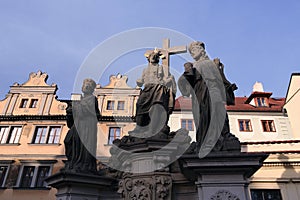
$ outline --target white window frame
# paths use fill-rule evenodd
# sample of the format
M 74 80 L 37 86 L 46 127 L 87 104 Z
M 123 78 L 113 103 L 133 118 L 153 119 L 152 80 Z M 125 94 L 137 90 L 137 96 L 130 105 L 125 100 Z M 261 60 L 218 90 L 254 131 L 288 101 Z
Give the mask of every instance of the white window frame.
M 1 139 L 0 137 L 0 145 L 7 144 L 19 144 L 23 129 L 24 125 L 16 124 L 12 124 L 8 125 L 4 124 L 2 125 L 1 123 L 0 127 L 8 127 L 7 132 L 5 137 L 6 137 L 5 141 L 6 142 L 2 143 L 3 137 L 3 135 Z M 20 127 L 20 132 L 15 134 L 17 135 L 15 136 L 19 135 L 17 142 L 10 142 L 11 140 L 11 135 L 9 134 L 13 131 L 12 128 L 14 127 Z M 10 135 L 10 138 L 7 137 L 9 137 Z
M 48 145 L 53 145 L 60 144 L 61 136 L 62 136 L 63 126 L 62 124 L 55 124 L 57 125 L 53 124 L 49 125 L 50 124 L 36 124 L 34 127 L 34 128 L 31 141 L 30 140 L 30 144 Z M 46 127 L 46 136 L 45 143 L 35 143 L 36 137 L 36 132 L 38 127 Z M 60 129 L 60 135 L 57 143 L 47 143 L 49 142 L 48 139 L 49 141 L 50 131 L 51 127 L 59 127 Z

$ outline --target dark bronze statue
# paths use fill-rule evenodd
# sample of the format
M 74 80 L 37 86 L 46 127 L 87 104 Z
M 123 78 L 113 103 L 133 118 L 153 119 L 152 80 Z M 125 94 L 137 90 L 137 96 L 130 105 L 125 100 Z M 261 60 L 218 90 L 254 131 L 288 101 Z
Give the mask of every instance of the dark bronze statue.
M 65 152 L 67 159 L 64 170 L 68 171 L 86 173 L 94 173 L 97 171 L 96 166 L 96 160 L 97 132 L 97 115 L 99 115 L 98 105 L 96 97 L 93 94 L 96 84 L 92 79 L 85 79 L 83 83 L 82 89 L 83 95 L 80 101 L 74 101 L 69 106 L 67 110 L 67 124 L 70 129 L 68 132 L 64 141 L 65 147 Z
M 179 88 L 183 96 L 192 96 L 192 102 L 193 114 L 196 127 L 196 151 L 203 151 L 204 156 L 212 150 L 218 151 L 223 150 L 240 150 L 240 144 L 237 138 L 230 133 L 228 117 L 225 108 L 225 104 L 230 105 L 234 105 L 235 98 L 233 91 L 237 89 L 236 85 L 229 82 L 226 78 L 223 71 L 223 65 L 218 58 L 213 61 L 210 60 L 205 51 L 205 45 L 201 42 L 192 42 L 189 47 L 189 52 L 196 62 L 192 63 L 187 62 L 184 66 L 185 70 L 182 76 L 179 78 L 178 83 Z

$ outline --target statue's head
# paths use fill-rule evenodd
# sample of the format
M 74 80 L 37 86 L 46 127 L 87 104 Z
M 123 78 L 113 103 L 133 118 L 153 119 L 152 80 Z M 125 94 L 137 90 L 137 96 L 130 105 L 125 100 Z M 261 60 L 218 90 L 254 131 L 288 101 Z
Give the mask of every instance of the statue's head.
M 214 58 L 213 60 L 216 65 L 219 66 L 220 64 L 221 63 L 219 58 Z
M 145 53 L 145 57 L 146 57 L 149 63 L 159 63 L 160 58 L 162 58 L 165 56 L 160 52 L 162 51 L 160 51 L 155 48 L 154 50 L 149 53 Z
M 188 49 L 190 54 L 196 61 L 203 57 L 203 58 L 207 57 L 205 50 L 205 45 L 204 43 L 199 41 L 195 41 L 190 44 Z
M 193 66 L 194 65 L 190 62 L 187 62 L 184 64 L 185 72 L 188 72 L 192 70 Z
M 85 95 L 89 95 L 93 94 L 94 90 L 96 87 L 96 82 L 92 79 L 86 78 L 88 79 L 84 79 L 82 87 L 82 91 L 84 94 Z

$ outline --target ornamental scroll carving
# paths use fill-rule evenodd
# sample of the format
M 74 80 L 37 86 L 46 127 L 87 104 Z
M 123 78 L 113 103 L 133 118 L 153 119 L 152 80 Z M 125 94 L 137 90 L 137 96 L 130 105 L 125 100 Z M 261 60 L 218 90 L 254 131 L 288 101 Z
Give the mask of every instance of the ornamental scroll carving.
M 172 182 L 170 177 L 168 176 L 146 176 L 142 178 L 140 177 L 131 177 L 127 176 L 125 179 L 123 175 L 123 179 L 119 182 L 119 188 L 118 193 L 120 193 L 121 194 L 123 199 L 128 200 L 126 199 L 135 200 L 170 200 L 171 198 L 171 184 Z
M 240 198 L 236 196 L 237 195 L 231 193 L 230 191 L 225 190 L 221 190 L 219 191 L 215 194 L 212 196 L 211 196 L 210 200 L 240 200 Z

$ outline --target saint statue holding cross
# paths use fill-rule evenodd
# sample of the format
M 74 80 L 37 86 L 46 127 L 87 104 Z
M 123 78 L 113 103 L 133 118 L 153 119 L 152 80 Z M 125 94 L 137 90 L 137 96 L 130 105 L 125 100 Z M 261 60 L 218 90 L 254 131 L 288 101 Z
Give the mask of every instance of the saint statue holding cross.
M 148 137 L 156 134 L 159 132 L 169 133 L 169 128 L 167 125 L 169 117 L 173 110 L 175 102 L 176 90 L 176 83 L 174 77 L 169 70 L 169 55 L 177 53 L 186 52 L 186 47 L 180 47 L 179 49 L 173 48 L 169 48 L 169 39 L 164 40 L 164 44 L 162 49 L 157 49 L 146 51 L 145 56 L 148 61 L 148 65 L 143 71 L 141 78 L 136 81 L 139 87 L 145 86 L 141 91 L 136 107 L 136 129 L 130 133 L 139 134 L 146 134 Z M 159 64 L 161 58 L 162 60 L 162 64 L 163 65 Z

